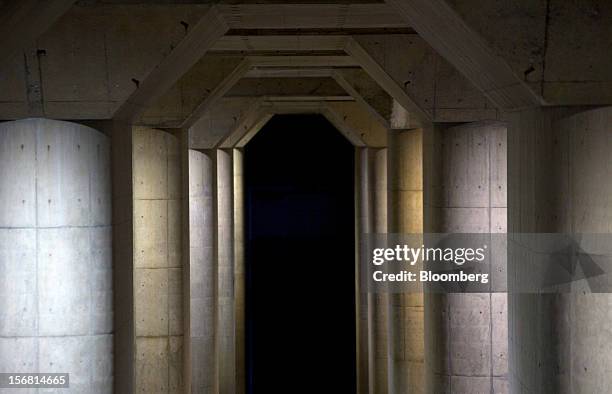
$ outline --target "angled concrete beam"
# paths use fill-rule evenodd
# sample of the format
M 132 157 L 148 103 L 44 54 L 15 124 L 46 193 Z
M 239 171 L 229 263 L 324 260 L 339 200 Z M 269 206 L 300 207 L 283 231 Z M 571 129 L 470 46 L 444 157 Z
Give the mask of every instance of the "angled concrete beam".
M 49 0 L 45 1 L 35 0 L 10 0 L 5 2 L 0 9 L 0 51 L 4 59 L 8 58 L 17 51 L 32 44 L 40 35 L 46 31 L 63 15 L 70 9 L 76 0 Z
M 344 35 L 328 36 L 225 36 L 218 43 L 220 50 L 247 51 L 280 50 L 290 51 L 303 50 L 342 50 L 353 56 L 355 61 L 369 74 L 371 78 L 349 74 L 340 70 L 331 70 L 336 73 L 334 77 L 341 86 L 355 98 L 364 102 L 373 115 L 378 117 L 390 124 L 392 104 L 391 96 L 412 112 L 413 117 L 411 121 L 415 126 L 430 121 L 430 116 L 418 106 L 399 84 L 393 82 L 393 78 L 387 73 L 381 65 L 377 64 L 362 46 L 349 36 Z M 251 71 L 254 77 L 294 75 L 300 76 L 297 69 L 280 72 L 275 69 L 266 69 L 259 71 Z M 357 78 L 361 82 L 362 88 L 356 82 Z M 350 70 L 354 74 L 360 70 Z M 375 87 L 377 83 L 382 87 Z M 380 91 L 373 94 L 376 90 Z
M 197 149 L 212 149 L 218 145 L 220 140 L 226 136 L 235 127 L 238 122 L 250 108 L 258 99 L 251 97 L 231 98 L 223 97 L 218 102 L 214 103 L 204 115 L 192 126 L 188 129 L 189 131 L 190 148 Z
M 416 31 L 430 45 L 489 98 L 498 108 L 511 109 L 539 106 L 545 104 L 544 100 L 530 89 L 521 79 L 514 74 L 509 65 L 490 48 L 483 38 L 473 31 L 451 7 L 443 0 L 386 0 L 386 3 L 393 7 Z
M 213 147 L 218 148 L 240 148 L 245 146 L 275 114 L 305 114 L 312 113 L 324 115 L 354 146 L 364 146 L 385 147 L 387 142 L 387 127 L 367 111 L 363 111 L 363 105 L 355 101 L 336 101 L 323 97 L 317 101 L 313 100 L 299 101 L 299 97 L 295 97 L 295 101 L 278 100 L 274 97 L 267 97 L 263 96 L 258 99 L 250 102 L 249 107 L 241 112 L 241 116 L 227 130 L 225 135 L 218 139 L 220 141 Z M 201 128 L 198 132 L 207 132 Z
M 347 121 L 347 117 L 337 112 L 334 107 L 330 106 L 329 103 L 322 103 L 321 114 L 326 117 L 328 121 L 334 125 L 338 131 L 342 134 L 356 147 L 365 147 L 367 145 L 363 139 L 359 128 Z
M 357 101 L 363 104 L 364 107 L 367 108 L 371 115 L 375 117 L 388 128 L 391 126 L 392 106 L 393 99 L 377 84 L 373 80 L 370 86 L 364 88 L 357 83 L 356 78 L 352 78 L 351 72 L 363 73 L 363 70 L 344 70 L 339 69 L 334 70 L 333 77 L 340 86 Z
M 217 148 L 224 148 L 241 147 L 256 134 L 263 125 L 275 114 L 310 113 L 323 113 L 327 111 L 330 119 L 334 119 L 336 123 L 342 123 L 342 126 L 335 125 L 344 129 L 348 133 L 349 129 L 346 125 L 347 116 L 337 111 L 337 107 L 330 103 L 346 103 L 348 98 L 324 97 L 309 96 L 301 97 L 278 97 L 262 96 L 250 106 L 248 110 L 243 113 L 241 117 L 227 135 L 219 141 Z M 354 133 L 351 128 L 351 141 L 354 143 L 363 144 L 362 140 L 356 137 L 360 133 Z
M 168 90 L 213 46 L 216 41 L 228 31 L 228 26 L 213 5 L 208 11 L 171 53 L 155 68 L 114 114 L 115 119 L 132 122 L 149 104 L 152 103 Z
M 373 58 L 362 45 L 350 36 L 280 36 L 227 36 L 222 39 L 220 47 L 226 50 L 254 51 L 263 50 L 283 50 L 287 51 L 306 50 L 342 50 L 353 58 L 352 64 L 346 66 L 360 66 L 380 88 L 376 88 L 368 78 L 357 78 L 367 85 L 360 89 L 350 75 L 342 75 L 341 71 L 336 75 L 338 83 L 357 99 L 363 100 L 367 107 L 373 110 L 372 115 L 381 117 L 389 123 L 391 114 L 392 100 L 385 99 L 381 100 L 386 94 L 375 94 L 371 96 L 363 93 L 368 90 L 372 91 L 381 90 L 394 99 L 411 113 L 411 125 L 418 126 L 431 122 L 431 116 L 419 106 L 416 102 L 382 65 Z M 275 70 L 267 70 L 262 72 L 273 74 Z M 336 68 L 343 65 L 335 64 Z
M 265 100 L 262 96 L 251 104 L 249 108 L 243 113 L 234 126 L 219 142 L 216 147 L 219 148 L 230 148 L 238 145 L 238 143 L 257 125 L 261 125 L 256 129 L 258 130 L 271 119 L 274 114 L 262 106 Z
M 392 78 L 382 65 L 377 62 L 357 41 L 351 38 L 347 41 L 347 45 L 345 49 L 346 53 L 350 55 L 388 94 L 396 100 L 408 111 L 415 117 L 414 121 L 412 122 L 414 126 L 419 126 L 430 123 L 432 120 L 431 116 L 416 104 L 415 100 Z
M 286 70 L 290 68 L 294 70 L 298 67 L 314 68 L 345 67 L 356 66 L 355 62 L 348 56 L 249 56 L 244 59 L 236 68 L 233 72 L 226 77 L 196 108 L 187 118 L 180 127 L 185 128 L 189 128 L 194 126 L 218 100 L 224 96 L 238 81 L 247 75 L 251 69 L 255 73 L 267 73 L 272 77 L 274 73 L 270 67 L 275 67 Z
M 385 4 L 379 3 L 377 4 L 242 4 L 232 5 L 228 4 L 218 5 L 220 11 L 231 28 L 236 29 L 281 29 L 286 28 L 291 29 L 314 28 L 398 28 L 407 27 L 407 23 L 391 8 Z
M 220 83 L 196 108 L 185 120 L 181 126 L 183 128 L 188 128 L 194 125 L 214 103 L 222 97 L 242 78 L 243 78 L 252 66 L 252 62 L 248 59 L 244 59 L 227 77 L 223 79 Z
M 223 37 L 213 46 L 212 51 L 310 51 L 314 50 L 321 51 L 343 51 L 347 37 L 342 35 L 319 36 L 297 35 L 273 35 L 261 36 L 229 35 Z

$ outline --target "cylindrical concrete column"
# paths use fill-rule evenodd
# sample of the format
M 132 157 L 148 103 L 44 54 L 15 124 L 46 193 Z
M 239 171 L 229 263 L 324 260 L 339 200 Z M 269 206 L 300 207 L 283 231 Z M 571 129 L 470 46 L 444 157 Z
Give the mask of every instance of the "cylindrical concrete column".
M 110 392 L 112 388 L 113 343 L 112 288 L 110 159 L 109 142 L 106 136 L 88 127 L 72 123 L 43 119 L 28 119 L 0 124 L 0 372 L 36 373 L 41 372 L 70 372 L 70 389 L 86 393 Z
M 244 190 L 243 167 L 243 153 L 242 149 L 233 149 L 234 199 L 234 284 L 235 306 L 235 338 L 236 360 L 236 394 L 244 394 L 246 390 L 246 363 L 245 354 L 246 350 L 245 341 L 245 267 L 244 222 Z
M 556 108 L 525 111 L 511 115 L 508 152 L 509 166 L 508 225 L 511 232 L 535 232 L 581 234 L 601 233 L 608 237 L 612 230 L 612 170 L 610 165 L 612 156 L 612 107 L 591 110 L 581 110 Z M 565 393 L 598 393 L 609 392 L 612 382 L 612 361 L 609 356 L 612 352 L 612 313 L 610 307 L 612 296 L 608 293 L 591 293 L 584 281 L 569 284 L 571 292 L 560 294 L 512 294 L 509 299 L 510 332 L 510 379 L 512 392 Z M 599 245 L 598 254 L 608 260 L 612 254 L 608 245 Z M 509 288 L 516 287 L 514 276 L 509 276 Z M 594 245 L 579 245 L 588 248 Z
M 388 166 L 388 233 L 423 234 L 423 129 L 411 130 L 394 130 L 389 132 L 387 160 Z M 390 393 L 424 393 L 424 321 L 423 294 L 419 293 L 389 294 L 388 316 L 389 388 Z
M 214 151 L 203 152 L 189 150 L 189 246 L 190 286 L 189 309 L 190 315 L 191 393 L 211 394 L 216 393 L 215 385 L 216 377 L 215 337 L 216 313 L 216 238 L 215 234 L 216 224 L 215 192 L 216 182 L 215 156 Z
M 217 266 L 218 270 L 217 283 L 217 350 L 219 394 L 234 394 L 236 387 L 235 319 L 234 288 L 234 203 L 233 191 L 234 187 L 233 158 L 232 150 L 216 149 L 217 165 Z
M 388 349 L 387 340 L 388 320 L 387 313 L 389 298 L 387 293 L 369 293 L 367 299 L 368 321 L 368 354 L 369 394 L 384 394 L 388 392 Z M 368 203 L 367 208 L 369 224 L 368 232 L 382 234 L 387 233 L 387 148 L 368 148 L 362 160 L 367 164 L 367 189 Z
M 370 181 L 371 183 L 369 148 L 355 148 L 355 162 L 356 226 L 356 267 L 356 303 L 355 307 L 357 317 L 356 321 L 357 347 L 356 351 L 357 361 L 357 393 L 361 394 L 370 392 L 371 385 L 370 380 L 374 372 L 374 361 L 371 346 L 373 345 L 372 330 L 373 317 L 370 308 L 370 301 L 373 295 L 369 293 L 367 288 L 362 287 L 362 277 L 367 274 L 360 270 L 365 266 L 360 259 L 359 251 L 360 245 L 371 231 L 371 225 L 373 214 L 371 207 L 371 202 Z
M 164 131 L 142 127 L 133 127 L 133 187 L 134 275 L 134 319 L 136 352 L 135 357 L 135 391 L 139 393 L 165 392 L 170 393 L 183 393 L 183 341 L 182 230 L 182 170 L 179 138 Z
M 433 155 L 434 168 L 427 183 L 432 189 L 429 195 L 429 231 L 436 233 L 505 233 L 507 220 L 506 193 L 506 126 L 498 122 L 480 122 L 459 126 L 435 129 L 433 150 L 427 153 Z M 508 393 L 507 378 L 507 297 L 505 293 L 428 294 L 426 305 L 427 326 L 428 392 L 437 394 L 448 393 Z M 493 261 L 492 273 L 496 281 L 505 281 L 505 255 L 496 250 Z

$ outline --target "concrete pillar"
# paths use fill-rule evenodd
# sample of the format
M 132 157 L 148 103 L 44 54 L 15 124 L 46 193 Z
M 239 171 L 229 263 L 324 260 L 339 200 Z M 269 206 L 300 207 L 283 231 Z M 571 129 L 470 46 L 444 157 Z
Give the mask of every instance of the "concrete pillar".
M 388 361 L 387 336 L 387 311 L 388 295 L 383 293 L 378 294 L 368 293 L 367 289 L 361 288 L 362 282 L 358 280 L 357 284 L 358 340 L 358 392 L 377 394 L 382 393 L 387 393 L 388 382 L 387 365 Z M 360 245 L 361 237 L 365 237 L 369 233 L 385 233 L 387 226 L 387 195 L 386 172 L 387 163 L 386 148 L 356 148 L 356 172 L 357 212 L 358 216 L 357 225 L 357 240 L 356 245 Z M 358 278 L 366 274 L 358 272 Z M 356 269 L 360 269 L 363 265 L 359 264 Z
M 437 128 L 434 132 L 434 146 L 427 153 L 432 155 L 434 169 L 429 174 L 428 185 L 431 189 L 428 198 L 428 232 L 439 233 L 505 233 L 507 220 L 506 177 L 506 126 L 498 122 L 479 122 L 455 127 Z M 428 294 L 426 305 L 428 392 L 439 394 L 446 393 L 508 393 L 507 374 L 507 297 L 505 293 L 470 293 L 466 294 Z M 494 262 L 500 273 L 505 274 L 505 256 L 496 255 Z
M 411 130 L 394 130 L 389 132 L 387 161 L 388 165 L 388 233 L 423 234 L 423 129 L 413 129 Z M 388 312 L 389 392 L 394 393 L 423 393 L 425 388 L 424 369 L 424 310 L 422 293 L 408 293 L 404 294 L 390 294 Z
M 72 123 L 43 119 L 28 119 L 0 124 L 0 372 L 70 372 L 70 389 L 83 393 L 108 392 L 113 384 L 113 336 L 111 234 L 110 144 L 107 137 L 91 128 Z
M 509 161 L 508 180 L 509 232 L 598 233 L 611 234 L 612 226 L 612 180 L 611 162 L 612 154 L 612 107 L 588 110 L 552 108 L 518 112 L 510 116 L 508 157 Z M 605 293 L 590 293 L 583 289 L 584 283 L 576 282 L 571 284 L 571 292 L 562 294 L 514 294 L 509 298 L 510 378 L 512 392 L 567 393 L 585 393 L 608 392 L 612 382 L 610 372 L 612 365 L 609 355 L 612 351 L 612 313 L 609 306 L 612 301 L 612 295 Z M 515 280 L 509 266 L 509 288 L 516 286 Z M 600 252 L 609 259 L 609 248 Z
M 216 392 L 215 328 L 216 322 L 216 237 L 215 233 L 216 223 L 216 179 L 215 156 L 214 151 L 201 152 L 189 149 L 189 278 L 190 349 L 191 393 L 212 394 Z
M 154 392 L 183 393 L 183 349 L 182 238 L 182 182 L 179 138 L 164 131 L 142 127 L 133 127 L 133 185 L 134 249 L 133 253 L 134 269 L 134 296 L 135 358 L 135 392 L 149 393 Z
M 112 249 L 113 273 L 114 342 L 113 349 L 114 367 L 114 391 L 134 392 L 135 375 L 134 368 L 135 341 L 133 312 L 134 308 L 133 253 L 133 141 L 132 126 L 121 122 L 111 122 L 107 126 L 111 136 L 112 186 L 112 231 L 113 245 Z
M 246 390 L 245 327 L 245 260 L 244 227 L 244 189 L 243 166 L 243 149 L 233 149 L 233 171 L 234 215 L 234 288 L 235 310 L 235 338 L 236 360 L 236 390 L 237 394 L 244 394 Z
M 235 394 L 236 386 L 235 320 L 234 287 L 234 203 L 233 191 L 234 187 L 233 158 L 232 150 L 216 149 L 217 169 L 217 265 L 218 269 L 217 284 L 217 346 L 218 382 L 220 394 Z
M 357 393 L 367 393 L 371 391 L 372 385 L 370 381 L 374 372 L 373 348 L 372 328 L 373 317 L 370 310 L 370 306 L 373 295 L 369 293 L 367 288 L 362 287 L 361 277 L 367 274 L 360 271 L 364 263 L 360 261 L 359 246 L 371 231 L 371 224 L 373 215 L 371 204 L 370 182 L 372 181 L 370 167 L 370 148 L 357 148 L 355 150 L 355 161 L 356 225 L 356 292 L 356 321 Z
M 360 230 L 361 234 L 370 233 L 387 233 L 387 148 L 364 148 L 359 151 L 358 169 L 361 175 L 360 180 L 361 189 L 360 193 L 361 209 Z M 388 356 L 387 333 L 388 326 L 387 309 L 389 299 L 387 293 L 367 293 L 362 290 L 361 295 L 366 297 L 367 329 L 366 335 L 367 343 L 367 371 L 358 373 L 367 373 L 368 379 L 362 383 L 367 385 L 367 392 L 374 394 L 383 394 L 388 392 Z M 366 224 L 362 228 L 362 223 Z

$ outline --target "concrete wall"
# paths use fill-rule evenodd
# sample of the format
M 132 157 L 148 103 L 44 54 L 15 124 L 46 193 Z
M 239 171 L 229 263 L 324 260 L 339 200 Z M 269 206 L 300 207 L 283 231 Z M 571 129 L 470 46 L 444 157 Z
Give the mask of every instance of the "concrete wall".
M 388 139 L 387 166 L 388 233 L 419 234 L 423 232 L 423 129 L 389 131 Z M 389 305 L 388 352 L 390 360 L 388 372 L 389 378 L 389 391 L 393 393 L 423 393 L 425 389 L 424 368 L 424 314 L 423 295 L 419 293 L 407 293 L 405 294 L 391 294 Z
M 443 233 L 506 233 L 507 202 L 506 125 L 496 122 L 479 122 L 460 126 L 443 128 L 439 127 L 434 131 L 433 146 L 428 152 L 432 155 L 433 167 L 428 180 L 429 194 L 428 199 L 428 231 Z M 432 393 L 507 393 L 508 346 L 507 329 L 507 297 L 505 293 L 484 293 L 480 294 L 428 294 L 426 305 L 427 325 L 428 391 Z M 494 272 L 505 274 L 505 256 L 498 256 Z
M 0 372 L 70 372 L 70 391 L 87 393 L 112 392 L 112 279 L 111 239 L 110 145 L 107 137 L 93 129 L 72 123 L 41 119 L 28 119 L 0 124 Z
M 611 131 L 612 107 L 591 110 L 569 109 L 540 109 L 513 114 L 510 119 L 508 155 L 509 159 L 508 184 L 509 232 L 590 233 L 610 233 L 612 226 L 610 195 L 612 191 L 610 160 L 612 153 L 612 136 Z M 510 379 L 512 392 L 565 393 L 589 393 L 609 391 L 611 381 L 609 372 L 612 368 L 610 358 L 612 338 L 609 328 L 612 322 L 609 293 L 591 294 L 583 288 L 584 283 L 576 282 L 571 284 L 571 293 L 557 294 L 517 294 L 509 298 Z M 515 285 L 513 276 L 509 276 L 509 287 Z M 600 253 L 608 257 L 611 251 L 603 249 Z
M 182 280 L 181 200 L 182 196 L 180 148 L 180 139 L 163 131 L 136 126 L 133 131 L 134 249 L 134 280 L 135 364 L 135 391 L 145 393 L 183 393 L 182 349 L 183 345 Z
M 189 306 L 190 312 L 191 392 L 204 394 L 215 393 L 216 360 L 215 355 L 216 294 L 216 235 L 215 231 L 216 221 L 215 208 L 216 184 L 215 154 L 208 152 L 204 153 L 199 151 L 189 150 L 189 233 L 190 301 Z

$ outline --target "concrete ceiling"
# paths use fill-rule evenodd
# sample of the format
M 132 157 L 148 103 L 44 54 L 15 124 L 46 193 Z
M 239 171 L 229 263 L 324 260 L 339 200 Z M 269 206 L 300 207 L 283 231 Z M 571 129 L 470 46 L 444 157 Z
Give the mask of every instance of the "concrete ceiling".
M 548 9 L 530 0 L 481 4 L 475 0 L 337 1 L 239 1 L 210 2 L 206 1 L 49 0 L 46 7 L 33 7 L 34 1 L 0 1 L 0 20 L 4 22 L 0 47 L 6 55 L 0 63 L 0 120 L 37 116 L 65 119 L 99 120 L 119 118 L 156 127 L 183 127 L 193 125 L 222 98 L 295 97 L 348 97 L 384 124 L 390 125 L 393 105 L 398 103 L 410 113 L 411 126 L 429 122 L 459 122 L 500 118 L 503 111 L 528 106 L 553 105 L 598 105 L 612 103 L 612 59 L 606 55 L 611 48 L 612 5 L 603 0 L 593 0 L 586 4 L 556 4 Z M 589 37 L 588 45 L 576 40 L 576 36 Z

